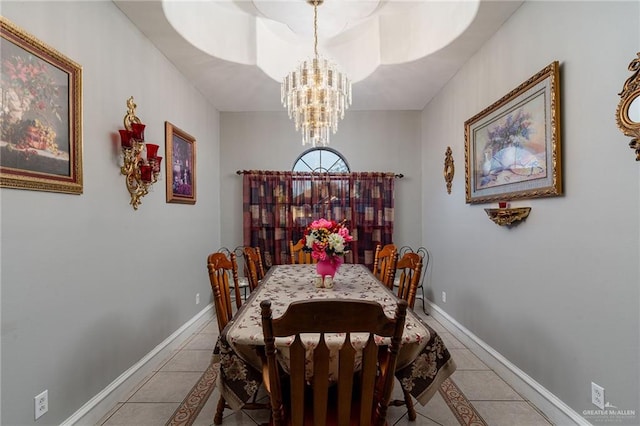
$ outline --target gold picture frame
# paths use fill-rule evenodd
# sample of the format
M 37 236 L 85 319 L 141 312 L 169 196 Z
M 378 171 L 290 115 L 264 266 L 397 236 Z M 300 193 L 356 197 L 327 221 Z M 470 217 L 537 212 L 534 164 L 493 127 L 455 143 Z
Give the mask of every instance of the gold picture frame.
M 166 186 L 166 191 L 167 203 L 196 204 L 196 142 L 195 138 L 166 120 L 165 125 Z
M 554 61 L 499 100 L 465 122 L 465 159 L 466 203 L 485 203 L 520 199 L 557 196 L 562 194 L 559 67 L 558 61 Z
M 3 108 L 0 112 L 0 187 L 74 194 L 81 194 L 83 190 L 82 145 L 82 69 L 80 65 L 4 18 L 0 17 L 1 86 L 0 92 Z

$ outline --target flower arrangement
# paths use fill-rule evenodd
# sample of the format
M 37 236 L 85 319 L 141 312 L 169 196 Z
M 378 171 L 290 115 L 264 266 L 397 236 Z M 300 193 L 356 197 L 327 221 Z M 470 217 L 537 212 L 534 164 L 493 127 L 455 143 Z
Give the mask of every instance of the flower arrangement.
M 56 135 L 53 127 L 49 125 L 47 117 L 53 117 L 60 121 L 63 107 L 56 102 L 59 98 L 59 87 L 45 62 L 31 55 L 24 56 L 18 55 L 12 55 L 2 61 L 2 79 L 1 83 L 2 105 L 0 112 L 1 136 L 3 140 L 11 142 L 19 148 L 34 148 L 58 153 L 58 147 L 55 141 Z
M 499 124 L 488 130 L 488 141 L 485 149 L 491 149 L 491 156 L 499 151 L 509 146 L 519 146 L 524 141 L 528 140 L 532 131 L 530 127 L 532 123 L 531 118 L 531 114 L 526 112 L 521 108 L 514 114 L 509 114 L 503 123 Z
M 321 261 L 329 259 L 335 256 L 344 255 L 346 244 L 353 240 L 352 236 L 349 234 L 349 230 L 344 226 L 344 222 L 339 223 L 332 220 L 327 220 L 322 218 L 315 221 L 305 230 L 305 245 L 302 249 L 306 252 L 310 252 L 313 258 Z

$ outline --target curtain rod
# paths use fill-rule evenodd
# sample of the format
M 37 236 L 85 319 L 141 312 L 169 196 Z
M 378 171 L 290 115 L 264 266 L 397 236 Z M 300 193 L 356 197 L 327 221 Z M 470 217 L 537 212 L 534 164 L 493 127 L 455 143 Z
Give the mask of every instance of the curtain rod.
M 238 175 L 257 172 L 257 170 L 237 170 L 236 173 Z M 404 176 L 404 175 L 400 173 L 401 174 L 395 174 L 393 175 L 397 178 L 403 178 Z M 360 173 L 362 172 L 353 172 L 356 173 Z M 364 172 L 362 173 L 367 173 L 368 172 Z M 339 174 L 341 173 L 336 173 Z

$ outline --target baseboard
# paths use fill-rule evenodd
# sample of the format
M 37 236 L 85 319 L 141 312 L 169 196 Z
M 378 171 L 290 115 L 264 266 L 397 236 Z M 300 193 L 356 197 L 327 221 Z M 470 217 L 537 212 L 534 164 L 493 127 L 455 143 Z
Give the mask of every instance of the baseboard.
M 429 314 L 440 323 L 489 367 L 526 399 L 534 405 L 550 420 L 557 425 L 569 425 L 592 426 L 588 421 L 524 372 L 458 322 L 438 306 L 428 300 L 425 300 L 428 306 Z
M 167 358 L 173 350 L 178 348 L 196 331 L 208 321 L 214 317 L 213 305 L 210 304 L 192 318 L 146 355 L 117 378 L 104 389 L 92 398 L 60 425 L 66 426 L 95 424 L 101 419 L 119 402 L 123 401 L 130 391 L 156 368 L 158 364 Z

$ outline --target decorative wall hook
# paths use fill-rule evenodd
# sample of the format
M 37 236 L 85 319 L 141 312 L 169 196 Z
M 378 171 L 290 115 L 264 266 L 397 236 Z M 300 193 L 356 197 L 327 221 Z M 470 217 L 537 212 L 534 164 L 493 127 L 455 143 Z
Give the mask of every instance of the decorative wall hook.
M 455 173 L 454 162 L 452 155 L 452 151 L 450 147 L 448 147 L 445 153 L 444 170 L 444 177 L 446 184 L 448 194 L 451 194 L 452 181 Z
M 141 202 L 141 198 L 149 193 L 149 188 L 158 180 L 160 173 L 160 165 L 163 158 L 156 155 L 160 145 L 149 144 L 145 143 L 144 136 L 144 132 L 145 126 L 135 114 L 136 104 L 131 96 L 127 101 L 127 112 L 124 118 L 124 129 L 119 130 L 124 163 L 121 169 L 121 174 L 125 175 L 125 181 L 127 189 L 131 196 L 130 203 L 136 211 Z M 145 152 L 145 158 L 141 157 L 144 150 Z

